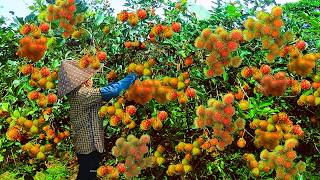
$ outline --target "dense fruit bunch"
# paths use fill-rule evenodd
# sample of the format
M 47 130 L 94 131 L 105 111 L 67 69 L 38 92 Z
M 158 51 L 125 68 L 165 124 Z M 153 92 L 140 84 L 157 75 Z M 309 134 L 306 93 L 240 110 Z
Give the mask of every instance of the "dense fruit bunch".
M 47 9 L 47 21 L 52 22 L 55 20 L 59 21 L 60 27 L 63 28 L 63 36 L 64 38 L 68 38 L 76 29 L 76 25 L 82 22 L 84 18 L 82 14 L 75 15 L 76 9 L 76 7 L 75 0 L 66 0 L 68 1 L 62 0 L 57 0 L 54 5 L 50 4 Z
M 141 50 L 145 49 L 145 44 L 144 42 L 134 41 L 126 41 L 124 44 L 125 48 L 130 49 L 134 49 Z
M 99 69 L 101 65 L 101 63 L 105 61 L 107 58 L 107 54 L 103 51 L 98 51 L 95 55 L 87 54 L 85 54 L 81 59 L 80 57 L 79 63 L 79 67 L 82 68 L 86 68 L 90 66 L 93 69 Z
M 133 72 L 137 74 L 139 76 L 143 76 L 141 75 L 147 76 L 151 76 L 152 74 L 152 69 L 151 69 L 156 63 L 155 59 L 150 58 L 150 59 L 142 64 L 138 64 L 134 63 L 129 64 L 127 71 L 129 72 Z
M 127 127 L 125 128 L 133 129 L 136 125 L 136 124 L 132 117 L 134 116 L 137 110 L 137 109 L 135 106 L 131 105 L 124 108 L 124 100 L 123 98 L 119 98 L 117 102 L 113 103 L 111 106 L 105 105 L 101 107 L 98 113 L 99 117 L 103 117 L 107 116 L 108 117 L 110 121 L 110 125 L 114 127 L 117 126 L 119 126 L 121 123 Z
M 250 168 L 252 173 L 257 177 L 259 177 L 261 172 L 269 173 L 270 171 L 275 170 L 277 179 L 282 179 L 287 180 L 294 179 L 298 174 L 306 170 L 306 164 L 300 160 L 298 163 L 293 162 L 297 157 L 296 151 L 292 150 L 298 145 L 298 139 L 290 138 L 285 141 L 284 145 L 277 145 L 274 150 L 270 152 L 266 149 L 262 150 L 260 154 L 260 160 L 258 163 L 253 154 L 244 154 L 244 158 L 247 162 L 247 163 Z
M 159 37 L 161 39 L 167 38 L 171 38 L 174 34 L 180 31 L 181 27 L 180 23 L 174 22 L 170 25 L 166 25 L 158 24 L 152 27 L 150 32 L 149 34 L 149 38 L 151 42 L 155 42 L 156 41 L 156 37 Z
M 20 43 L 19 50 L 15 53 L 20 57 L 25 57 L 30 60 L 34 62 L 36 62 L 40 60 L 44 55 L 44 54 L 47 49 L 47 39 L 46 37 L 41 35 L 41 32 L 44 32 L 42 28 L 44 27 L 40 28 L 33 24 L 29 25 L 30 24 L 26 24 L 22 26 L 20 31 L 23 36 L 24 34 L 24 37 L 19 41 Z
M 152 166 L 153 164 L 152 157 L 144 157 L 145 154 L 149 152 L 147 144 L 151 143 L 150 142 L 150 137 L 147 135 L 142 135 L 139 140 L 138 138 L 137 138 L 133 135 L 128 135 L 126 141 L 124 138 L 120 138 L 116 141 L 116 145 L 112 149 L 112 153 L 115 157 L 120 158 L 124 158 L 124 162 L 125 170 L 121 172 L 124 173 L 127 179 L 139 175 L 141 171 L 142 170 Z
M 286 44 L 294 40 L 294 35 L 290 32 L 281 33 L 281 30 L 284 24 L 282 17 L 282 8 L 278 6 L 274 6 L 272 10 L 271 14 L 266 12 L 261 11 L 256 14 L 257 21 L 253 18 L 249 17 L 244 23 L 245 29 L 243 32 L 244 36 L 244 40 L 249 41 L 256 39 L 261 40 L 262 49 L 265 49 L 269 51 L 266 55 L 266 60 L 269 62 L 273 62 L 278 56 L 283 57 L 288 53 L 287 50 Z
M 274 115 L 266 120 L 263 120 L 255 119 L 250 123 L 250 127 L 255 130 L 255 139 L 254 143 L 256 147 L 263 147 L 269 150 L 273 150 L 275 147 L 279 145 L 282 139 L 289 139 L 293 137 L 298 138 L 304 134 L 302 130 L 299 125 L 297 125 L 293 126 L 293 122 L 291 121 L 286 113 L 279 113 Z
M 235 109 L 232 105 L 234 100 L 234 96 L 230 93 L 225 95 L 224 96 L 222 101 L 220 101 L 213 99 L 208 100 L 208 109 L 201 105 L 197 108 L 197 116 L 194 122 L 197 128 L 203 128 L 207 126 L 212 127 L 213 131 L 212 138 L 208 138 L 213 140 L 207 142 L 201 147 L 204 149 L 216 148 L 221 151 L 225 149 L 229 145 L 234 141 L 232 134 L 236 131 L 241 130 L 244 128 L 245 123 L 243 119 L 238 119 L 235 121 L 233 121 L 233 117 L 235 113 Z
M 265 75 L 261 80 L 262 89 L 261 89 L 264 95 L 267 96 L 271 95 L 274 96 L 279 96 L 283 95 L 287 88 L 288 84 L 286 76 L 284 72 L 279 72 L 274 75 Z
M 20 72 L 25 75 L 30 75 L 31 73 L 31 77 L 29 81 L 30 86 L 34 87 L 38 87 L 44 89 L 54 89 L 55 87 L 55 80 L 57 80 L 58 76 L 57 70 L 55 70 L 51 72 L 49 68 L 45 67 L 45 66 L 40 69 L 30 64 L 28 64 L 20 67 Z
M 239 44 L 242 40 L 242 31 L 237 29 L 232 30 L 231 32 L 227 32 L 223 27 L 217 27 L 214 32 L 209 28 L 203 29 L 203 30 L 200 36 L 196 38 L 195 42 L 195 46 L 200 49 L 207 49 L 210 53 L 206 60 L 207 65 L 209 66 L 209 70 L 206 72 L 206 76 L 209 77 L 220 76 L 223 72 L 225 67 L 231 65 L 234 67 L 239 67 L 242 61 L 239 56 L 232 56 L 232 52 L 236 51 L 239 46 Z
M 304 77 L 311 73 L 313 68 L 315 67 L 316 63 L 317 60 L 320 59 L 320 53 L 313 53 L 303 54 L 301 50 L 302 49 L 297 48 L 300 46 L 298 45 L 294 46 L 292 46 L 288 47 L 289 51 L 290 62 L 288 64 L 288 70 L 297 74 Z M 298 41 L 297 44 L 299 43 Z
M 120 22 L 124 23 L 124 22 L 128 21 L 128 23 L 132 26 L 136 26 L 138 24 L 139 20 L 143 20 L 147 18 L 147 11 L 143 9 L 138 9 L 136 13 L 134 12 L 129 12 L 124 10 L 117 14 L 117 18 Z
M 28 96 L 29 100 L 34 101 L 36 101 L 38 105 L 39 106 L 43 108 L 47 107 L 48 104 L 52 104 L 56 103 L 58 99 L 56 95 L 52 93 L 48 94 L 47 96 L 44 94 L 38 91 L 30 91 L 28 94 Z
M 163 123 L 167 118 L 167 112 L 163 111 L 159 111 L 157 115 L 157 117 L 154 117 L 141 121 L 140 128 L 142 130 L 148 130 L 152 127 L 154 130 L 158 130 L 162 129 L 163 125 Z
M 161 145 L 158 145 L 158 146 L 155 152 L 154 153 L 152 159 L 153 157 L 153 164 L 156 165 L 160 166 L 165 163 L 165 159 L 163 153 L 165 152 L 165 148 Z

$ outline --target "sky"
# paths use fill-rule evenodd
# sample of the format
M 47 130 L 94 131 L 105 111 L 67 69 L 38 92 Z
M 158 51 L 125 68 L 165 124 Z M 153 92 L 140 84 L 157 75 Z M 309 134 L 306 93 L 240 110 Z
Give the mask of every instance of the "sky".
M 20 17 L 24 17 L 30 13 L 28 12 L 30 12 L 28 8 L 34 1 L 35 0 L 0 0 L 0 14 L 6 17 L 10 20 L 11 20 L 11 16 L 10 11 L 14 11 L 16 16 Z M 208 11 L 212 5 L 212 1 L 215 1 L 213 0 L 188 0 L 189 3 L 192 4 L 190 8 L 191 11 L 197 7 L 197 9 L 203 9 L 204 12 L 201 14 L 198 14 L 198 16 L 203 16 L 203 14 L 206 14 L 205 11 Z M 124 4 L 125 0 L 109 0 L 111 7 L 115 9 L 115 13 L 119 12 L 123 9 L 122 4 Z M 296 2 L 299 0 L 276 0 L 277 3 L 282 4 L 289 2 Z M 225 1 L 229 2 L 232 0 L 227 0 Z

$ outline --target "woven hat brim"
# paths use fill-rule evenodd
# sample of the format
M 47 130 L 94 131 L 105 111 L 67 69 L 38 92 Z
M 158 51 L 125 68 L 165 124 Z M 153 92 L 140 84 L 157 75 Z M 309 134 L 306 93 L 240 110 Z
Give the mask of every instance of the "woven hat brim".
M 62 97 L 70 92 L 82 84 L 97 73 L 100 69 L 95 70 L 89 67 L 87 68 L 80 68 L 79 65 L 78 61 L 74 60 L 63 60 L 61 64 L 61 66 L 58 77 L 59 77 L 58 88 L 58 97 Z

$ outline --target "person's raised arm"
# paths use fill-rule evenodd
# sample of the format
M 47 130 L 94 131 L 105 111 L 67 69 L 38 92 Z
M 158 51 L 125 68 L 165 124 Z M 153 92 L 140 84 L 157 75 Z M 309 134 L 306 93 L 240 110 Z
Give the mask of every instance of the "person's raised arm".
M 117 82 L 112 83 L 104 87 L 100 88 L 100 91 L 102 95 L 103 99 L 103 100 L 107 101 L 118 96 L 122 91 L 127 89 L 134 83 L 137 78 L 136 74 L 132 73 L 131 73 L 121 80 Z

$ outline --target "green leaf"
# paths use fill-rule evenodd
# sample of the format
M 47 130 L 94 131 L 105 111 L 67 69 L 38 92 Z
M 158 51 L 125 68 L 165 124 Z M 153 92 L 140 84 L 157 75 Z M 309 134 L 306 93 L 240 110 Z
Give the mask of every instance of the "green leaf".
M 9 111 L 9 103 L 2 103 L 1 108 L 2 109 L 6 111 Z
M 16 110 L 13 112 L 13 116 L 16 118 L 20 117 L 20 114 L 18 110 Z
M 95 22 L 98 27 L 103 21 L 105 16 L 103 14 L 99 13 L 96 17 Z

